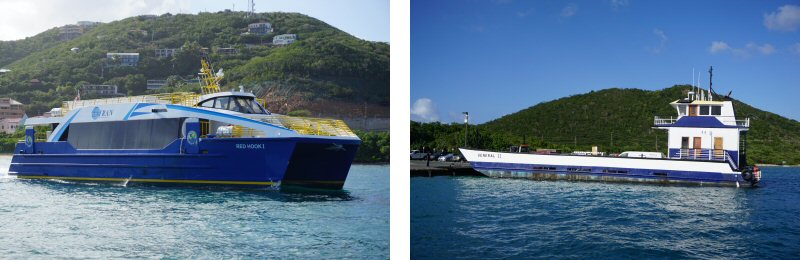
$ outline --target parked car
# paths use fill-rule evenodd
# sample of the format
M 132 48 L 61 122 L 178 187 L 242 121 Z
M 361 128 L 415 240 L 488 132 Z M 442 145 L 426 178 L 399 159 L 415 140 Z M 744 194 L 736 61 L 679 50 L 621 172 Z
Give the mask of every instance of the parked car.
M 438 156 L 438 161 L 446 162 L 449 161 L 453 161 L 454 155 L 452 154 L 446 154 L 439 157 Z
M 435 152 L 430 155 L 431 160 L 436 160 L 441 156 L 445 155 L 447 153 L 441 152 Z
M 427 153 L 421 152 L 417 150 L 413 150 L 410 155 L 410 159 L 413 160 L 422 160 L 426 159 L 429 154 Z

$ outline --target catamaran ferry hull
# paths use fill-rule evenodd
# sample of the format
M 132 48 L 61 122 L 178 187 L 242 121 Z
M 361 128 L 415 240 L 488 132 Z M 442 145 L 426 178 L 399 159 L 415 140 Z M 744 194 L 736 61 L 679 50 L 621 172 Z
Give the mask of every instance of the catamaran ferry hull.
M 9 174 L 32 179 L 55 179 L 81 181 L 105 181 L 130 183 L 224 185 L 247 187 L 273 187 L 279 185 L 295 185 L 317 188 L 342 189 L 360 141 L 323 138 L 300 137 L 296 138 L 234 138 L 200 139 L 197 143 L 197 153 L 186 153 L 184 149 L 189 146 L 184 139 L 176 140 L 162 150 L 106 150 L 76 149 L 68 142 L 35 142 L 32 150 L 24 143 L 18 144 L 9 169 Z
M 494 152 L 464 149 L 459 149 L 474 169 L 489 177 L 524 178 L 542 180 L 579 180 L 623 182 L 665 183 L 674 184 L 693 184 L 719 186 L 728 186 L 751 185 L 743 177 L 741 172 L 734 171 L 727 162 L 665 159 L 608 157 L 573 155 L 549 155 Z

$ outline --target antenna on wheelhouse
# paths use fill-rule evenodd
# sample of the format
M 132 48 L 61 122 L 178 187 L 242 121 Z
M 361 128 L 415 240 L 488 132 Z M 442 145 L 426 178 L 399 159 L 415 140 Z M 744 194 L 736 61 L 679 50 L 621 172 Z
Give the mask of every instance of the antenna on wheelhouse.
M 708 92 L 709 101 L 713 101 L 713 97 L 712 92 L 713 94 L 713 87 L 712 89 L 713 84 L 712 79 L 713 81 L 713 66 L 710 66 L 709 73 L 709 94 Z

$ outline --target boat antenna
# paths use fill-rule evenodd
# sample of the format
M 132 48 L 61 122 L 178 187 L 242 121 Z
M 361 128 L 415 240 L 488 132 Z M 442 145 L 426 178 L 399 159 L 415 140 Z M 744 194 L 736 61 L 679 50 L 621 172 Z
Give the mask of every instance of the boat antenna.
M 713 77 L 713 66 L 710 66 L 709 73 L 709 91 L 708 96 L 709 94 L 709 100 L 712 101 L 713 101 L 713 95 L 712 97 L 713 90 L 712 85 L 713 87 L 713 81 L 712 83 Z

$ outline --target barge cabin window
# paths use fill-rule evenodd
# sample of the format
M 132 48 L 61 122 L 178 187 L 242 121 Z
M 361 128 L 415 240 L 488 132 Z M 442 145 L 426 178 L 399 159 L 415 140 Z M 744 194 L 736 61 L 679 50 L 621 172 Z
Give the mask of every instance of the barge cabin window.
M 226 96 L 222 97 L 219 97 L 207 100 L 200 103 L 199 106 L 203 107 L 221 109 L 233 111 L 242 113 L 251 114 L 270 114 L 267 110 L 263 108 L 260 104 L 251 97 L 231 96 Z
M 68 141 L 71 145 L 77 149 L 162 149 L 177 139 L 181 137 L 181 131 L 182 119 L 176 118 L 170 118 L 166 119 L 142 120 L 78 123 L 71 123 L 68 128 L 60 138 L 60 141 Z

